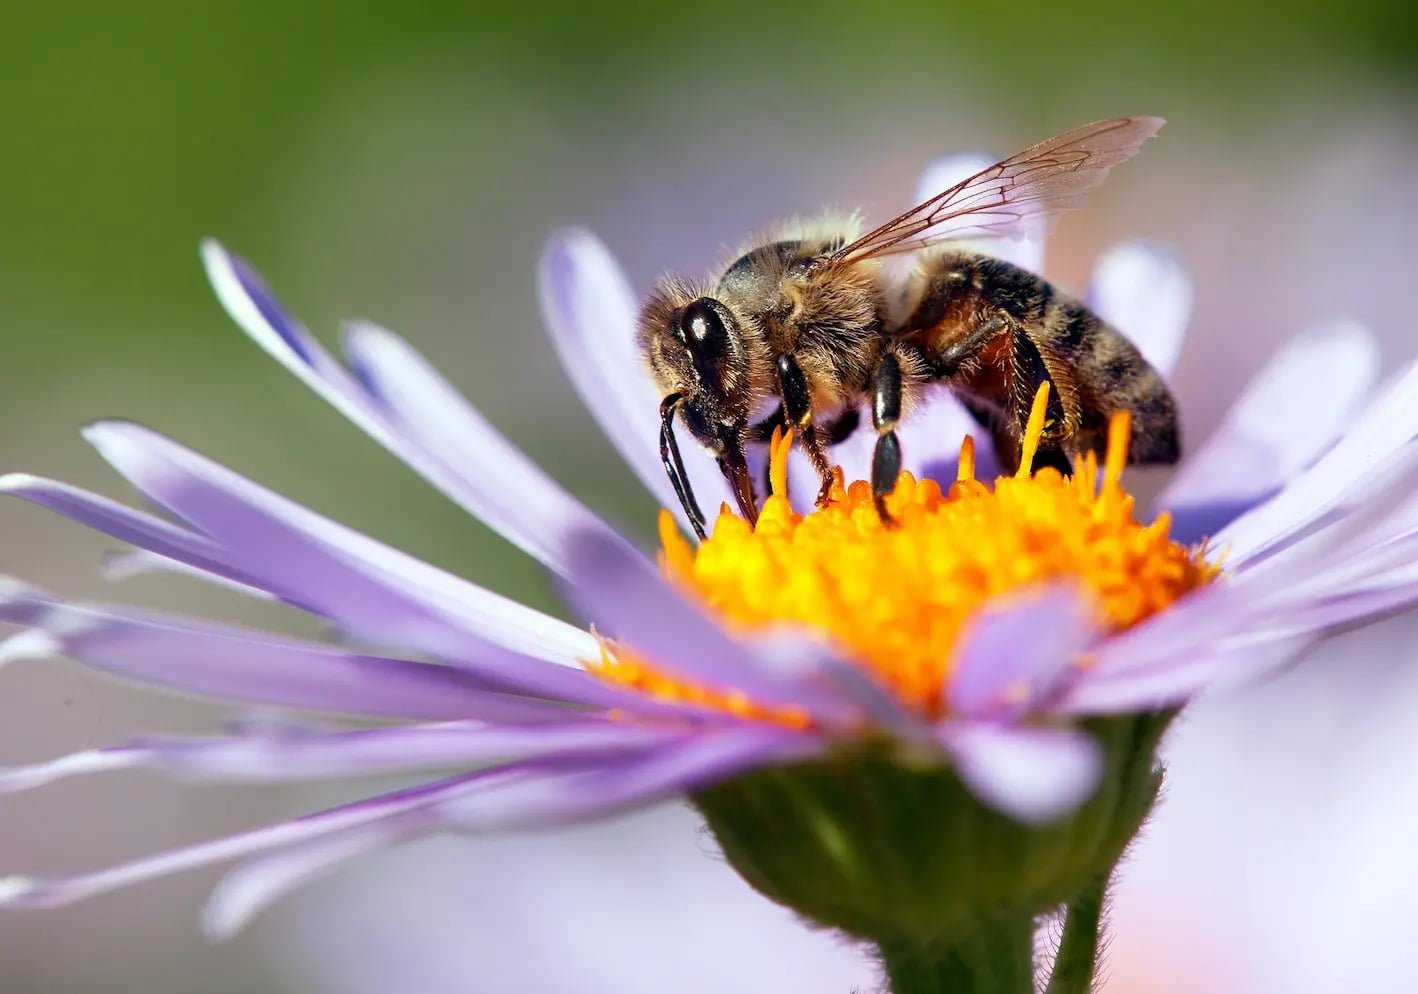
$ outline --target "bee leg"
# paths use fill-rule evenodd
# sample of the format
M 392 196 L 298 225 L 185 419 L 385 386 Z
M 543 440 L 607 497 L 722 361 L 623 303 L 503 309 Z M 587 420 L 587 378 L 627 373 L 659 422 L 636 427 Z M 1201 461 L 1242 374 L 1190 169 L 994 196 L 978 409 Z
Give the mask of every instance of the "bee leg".
M 833 466 L 824 449 L 841 443 L 851 436 L 860 425 L 860 410 L 850 406 L 834 419 L 821 426 L 809 425 L 804 434 L 804 442 L 820 476 L 820 488 L 816 500 L 816 506 L 823 507 L 830 501 L 831 489 L 834 481 Z
M 783 411 L 788 424 L 799 429 L 802 447 L 809 457 L 819 477 L 820 485 L 816 501 L 818 507 L 826 503 L 832 484 L 831 464 L 827 457 L 812 418 L 810 389 L 800 367 L 792 355 L 784 353 L 777 358 L 777 368 Z
M 958 339 L 949 344 L 933 357 L 932 365 L 937 376 L 947 378 L 956 375 L 965 364 L 975 359 L 982 349 L 1002 334 L 1010 331 L 1010 323 L 1003 315 L 997 314 L 978 324 Z
M 960 374 L 963 368 L 979 362 L 980 353 L 1002 335 L 1012 335 L 1012 324 L 1002 313 L 994 313 L 931 356 L 932 371 L 936 377 L 949 381 Z M 957 390 L 955 396 L 977 422 L 989 435 L 1002 470 L 1007 474 L 1013 473 L 1018 466 L 1020 445 L 1013 418 L 995 405 Z
M 661 424 L 659 445 L 662 464 L 680 501 L 686 517 L 700 541 L 706 537 L 705 527 L 706 521 L 690 486 L 673 430 L 673 418 L 683 398 L 681 394 L 671 394 L 663 400 L 660 406 Z
M 852 436 L 860 425 L 860 411 L 854 407 L 847 407 L 835 418 L 822 426 L 813 428 L 815 437 L 822 447 L 836 446 Z M 750 437 L 753 442 L 767 443 L 772 440 L 773 432 L 787 425 L 787 417 L 781 405 L 773 413 L 750 427 Z M 771 463 L 766 462 L 764 466 L 765 493 L 772 494 L 771 475 Z M 827 479 L 828 485 L 820 492 L 818 504 L 824 503 L 830 487 L 831 478 L 829 467 Z
M 871 480 L 874 503 L 881 522 L 891 524 L 893 520 L 886 507 L 885 499 L 893 490 L 900 473 L 902 460 L 899 440 L 895 431 L 901 415 L 902 387 L 902 371 L 899 358 L 889 351 L 880 360 L 873 376 L 872 407 L 873 423 L 877 436 L 872 462 Z
M 1040 439 L 1031 467 L 1032 473 L 1046 467 L 1056 469 L 1061 475 L 1072 476 L 1073 469 L 1070 459 L 1057 442 L 1050 438 L 1051 430 L 1063 426 L 1066 417 L 1059 388 L 1050 375 L 1041 353 L 1026 333 L 1016 328 L 1013 335 L 1013 354 L 1017 401 L 1015 407 L 1018 419 L 1013 461 L 1017 467 L 1019 460 L 1019 450 L 1033 399 L 1042 385 L 1048 382 L 1049 394 L 1046 408 L 1044 437 Z
M 816 506 L 823 507 L 828 503 L 833 482 L 832 465 L 825 452 L 824 446 L 814 425 L 810 423 L 804 428 L 803 446 L 819 476 L 820 484 L 818 493 L 815 499 Z

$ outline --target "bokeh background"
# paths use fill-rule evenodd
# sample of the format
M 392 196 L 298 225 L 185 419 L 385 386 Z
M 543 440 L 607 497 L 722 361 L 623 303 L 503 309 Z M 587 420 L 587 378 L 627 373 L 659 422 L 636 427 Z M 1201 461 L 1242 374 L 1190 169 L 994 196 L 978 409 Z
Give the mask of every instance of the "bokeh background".
M 1175 380 L 1191 438 L 1202 439 L 1267 352 L 1308 325 L 1346 314 L 1372 327 L 1392 368 L 1418 354 L 1411 290 L 1418 249 L 1418 8 L 1404 0 L 1109 5 L 1105 2 L 713 4 L 171 2 L 6 0 L 0 13 L 0 470 L 22 469 L 124 494 L 75 432 L 85 420 L 119 414 L 147 422 L 344 521 L 538 606 L 554 605 L 537 569 L 350 428 L 243 338 L 214 304 L 195 259 L 198 238 L 213 233 L 254 260 L 314 329 L 332 336 L 341 317 L 370 317 L 406 333 L 515 440 L 610 518 L 648 536 L 654 510 L 583 416 L 554 360 L 537 312 L 533 269 L 541 241 L 558 225 L 587 224 L 607 239 L 640 287 L 668 268 L 700 274 L 743 237 L 780 217 L 835 204 L 881 216 L 904 207 L 921 164 L 960 146 L 1008 151 L 1087 120 L 1123 113 L 1164 113 L 1170 125 L 1050 242 L 1049 275 L 1076 286 L 1108 242 L 1137 235 L 1173 244 L 1197 280 L 1196 318 Z M 435 840 L 349 868 L 284 903 L 226 946 L 202 943 L 195 918 L 214 871 L 153 883 L 50 914 L 0 913 L 0 990 L 7 992 L 471 992 L 846 991 L 873 985 L 872 966 L 757 900 L 712 856 L 687 813 L 668 809 L 585 830 L 510 839 Z M 1327 646 L 1281 682 L 1199 707 L 1173 738 L 1170 795 L 1120 884 L 1108 990 L 1152 994 L 1192 991 L 1409 990 L 1418 954 L 1418 796 L 1410 785 L 1418 758 L 1418 627 L 1401 620 Z M 201 788 L 130 773 L 0 799 L 0 873 L 78 870 L 310 809 L 361 790 Z M 150 730 L 213 730 L 224 711 L 107 681 L 68 664 L 24 662 L 0 672 L 0 765 L 36 760 Z M 255 606 L 169 578 L 108 584 L 94 570 L 108 544 L 34 508 L 0 504 L 0 570 L 75 594 L 252 618 Z

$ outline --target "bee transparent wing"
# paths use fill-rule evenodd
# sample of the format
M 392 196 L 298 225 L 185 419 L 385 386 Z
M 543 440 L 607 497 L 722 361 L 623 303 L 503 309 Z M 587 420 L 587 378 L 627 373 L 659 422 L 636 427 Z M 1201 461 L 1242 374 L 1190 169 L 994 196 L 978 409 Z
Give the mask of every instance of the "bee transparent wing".
M 884 255 L 916 251 L 941 242 L 989 237 L 1020 237 L 1030 232 L 1028 222 L 1044 219 L 1079 206 L 1085 193 L 1102 183 L 1111 167 L 1133 156 L 1144 141 L 1156 134 L 1163 124 L 1163 118 L 1139 116 L 1098 121 L 1036 144 L 957 183 L 837 251 L 824 264 L 830 268 Z

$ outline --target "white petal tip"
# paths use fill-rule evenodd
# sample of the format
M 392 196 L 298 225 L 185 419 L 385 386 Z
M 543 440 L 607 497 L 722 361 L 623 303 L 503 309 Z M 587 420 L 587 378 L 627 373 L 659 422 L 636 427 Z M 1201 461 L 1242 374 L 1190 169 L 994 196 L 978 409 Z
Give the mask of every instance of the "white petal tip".
M 544 244 L 540 259 L 539 272 L 543 285 L 552 280 L 564 280 L 571 274 L 584 276 L 589 273 L 593 279 L 602 279 L 606 273 L 619 274 L 614 259 L 605 243 L 587 228 L 568 227 L 554 231 Z
M 0 492 L 13 492 L 27 489 L 40 482 L 40 478 L 27 473 L 7 473 L 0 476 Z
M 1192 310 L 1194 293 L 1188 271 L 1172 250 L 1158 244 L 1141 241 L 1129 241 L 1112 246 L 1097 260 L 1087 298 L 1099 314 L 1129 337 L 1152 365 L 1166 376 L 1175 366 Z
M 201 913 L 200 926 L 203 937 L 210 942 L 217 943 L 229 941 L 245 928 L 252 916 L 230 910 L 225 903 L 214 899 L 208 902 Z
M 10 576 L 0 575 L 0 605 L 16 602 L 33 596 L 35 592 L 33 587 L 22 581 Z
M 80 428 L 80 434 L 83 439 L 96 447 L 101 447 L 116 436 L 128 422 L 115 419 L 107 419 L 88 423 Z
M 157 558 L 144 550 L 126 550 L 105 554 L 98 568 L 101 579 L 112 582 L 120 582 L 158 571 L 161 567 L 156 563 Z
M 402 339 L 393 332 L 376 322 L 362 318 L 355 318 L 344 321 L 342 325 L 343 338 L 347 343 L 376 342 L 383 342 L 394 341 L 402 343 Z
M 1304 347 L 1333 349 L 1341 356 L 1362 369 L 1368 381 L 1377 376 L 1380 356 L 1379 342 L 1368 327 L 1352 320 L 1342 319 L 1313 328 L 1295 340 L 1304 343 Z
M 18 876 L 0 878 L 0 906 L 16 904 L 22 901 L 37 889 L 38 883 L 34 878 Z
M 225 260 L 228 254 L 223 245 L 214 237 L 208 236 L 199 240 L 199 253 L 204 263 L 209 266 L 217 262 Z
M 91 750 L 75 753 L 45 762 L 0 770 L 0 794 L 22 792 L 74 776 L 130 768 L 141 763 L 146 754 L 134 749 L 112 750 Z
M 52 658 L 62 653 L 63 646 L 59 639 L 48 632 L 37 630 L 27 630 L 0 642 L 0 668 L 18 660 Z
M 1068 815 L 1092 795 L 1102 774 L 1104 758 L 1101 747 L 1091 735 L 1074 729 L 977 726 L 944 730 L 943 744 L 952 755 L 961 778 L 985 804 L 1017 820 L 1032 825 L 1044 825 Z
M 545 244 L 548 251 L 556 248 L 591 245 L 601 247 L 603 243 L 593 232 L 586 228 L 578 226 L 567 226 L 556 229 L 549 235 Z

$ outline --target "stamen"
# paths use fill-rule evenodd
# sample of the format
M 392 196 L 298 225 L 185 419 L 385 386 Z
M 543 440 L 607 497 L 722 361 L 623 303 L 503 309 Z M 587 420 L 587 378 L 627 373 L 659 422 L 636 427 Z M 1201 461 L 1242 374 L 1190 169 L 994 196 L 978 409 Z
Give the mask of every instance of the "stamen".
M 1104 469 L 1103 488 L 1105 492 L 1121 490 L 1121 479 L 1130 443 L 1130 413 L 1124 409 L 1114 413 L 1110 419 Z
M 975 450 L 972 436 L 966 435 L 962 441 L 957 468 L 957 482 L 964 482 L 974 480 L 975 464 Z
M 1135 500 L 1121 486 L 1131 428 L 1126 412 L 1112 417 L 1103 469 L 1090 451 L 1078 457 L 1075 477 L 1029 472 L 1043 430 L 1048 393 L 1040 388 L 1026 426 L 1021 473 L 987 482 L 975 479 L 974 440 L 963 439 L 957 478 L 945 494 L 934 481 L 902 472 L 889 499 L 896 525 L 888 528 L 878 517 L 868 482 L 845 485 L 837 468 L 829 502 L 805 515 L 794 512 L 787 498 L 787 465 L 793 432 L 774 433 L 768 466 L 773 487 L 755 526 L 724 505 L 708 539 L 696 546 L 685 540 L 668 511 L 659 518 L 663 567 L 670 578 L 729 628 L 749 633 L 788 626 L 817 631 L 909 708 L 931 719 L 941 718 L 957 645 L 978 613 L 1022 590 L 1057 582 L 1073 583 L 1090 598 L 1100 632 L 1122 631 L 1171 606 L 1179 597 L 1214 580 L 1219 571 L 1205 548 L 1188 549 L 1169 539 L 1170 518 L 1164 514 L 1149 524 L 1134 519 Z M 778 724 L 812 725 L 811 713 L 760 705 L 734 687 L 707 687 L 673 677 L 629 646 L 603 642 L 604 655 L 590 667 L 605 680 L 656 696 Z
M 769 466 L 771 495 L 780 495 L 786 499 L 788 495 L 788 457 L 791 450 L 794 434 L 792 428 L 786 429 L 775 426 L 770 444 L 770 462 Z
M 657 522 L 658 533 L 662 548 L 661 565 L 670 575 L 677 575 L 691 568 L 694 560 L 694 549 L 684 537 L 672 513 L 665 509 L 660 509 Z
M 1049 384 L 1047 380 L 1041 384 L 1035 395 L 1027 422 L 1022 442 L 1020 463 L 1015 477 L 1024 478 L 1032 474 L 1032 466 L 1044 428 L 1049 394 Z

